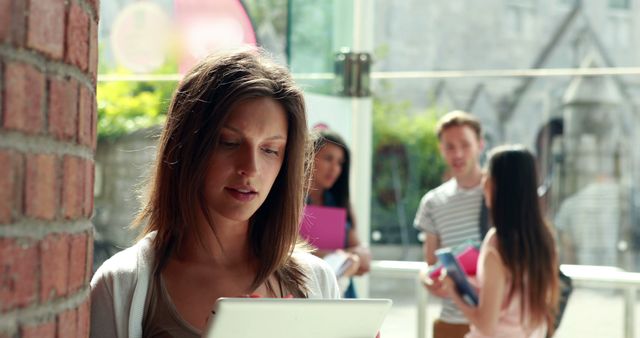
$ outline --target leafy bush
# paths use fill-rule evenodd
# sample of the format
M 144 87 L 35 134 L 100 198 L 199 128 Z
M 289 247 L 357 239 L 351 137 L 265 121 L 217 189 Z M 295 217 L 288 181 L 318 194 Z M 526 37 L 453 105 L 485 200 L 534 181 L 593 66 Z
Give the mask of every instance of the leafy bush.
M 98 116 L 98 138 L 111 138 L 132 132 L 136 130 L 149 127 L 163 123 L 172 93 L 176 86 L 177 82 L 99 82 L 97 88 Z
M 373 125 L 373 145 L 372 210 L 371 227 L 373 231 L 379 230 L 382 235 L 380 242 L 409 244 L 417 242 L 417 232 L 413 228 L 413 220 L 421 198 L 427 191 L 441 184 L 445 168 L 445 164 L 439 153 L 437 136 L 435 130 L 439 112 L 433 109 L 417 114 L 409 113 L 410 104 L 406 102 L 385 102 L 374 98 Z

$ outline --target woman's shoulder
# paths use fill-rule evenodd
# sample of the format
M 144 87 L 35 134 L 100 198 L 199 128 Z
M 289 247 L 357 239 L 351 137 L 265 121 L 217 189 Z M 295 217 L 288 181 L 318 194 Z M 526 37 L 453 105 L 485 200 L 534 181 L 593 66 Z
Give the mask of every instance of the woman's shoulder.
M 334 272 L 324 260 L 308 252 L 301 250 L 295 250 L 292 256 L 295 261 L 302 266 L 306 273 L 307 281 L 307 287 L 309 294 L 309 298 L 339 298 L 339 293 L 336 278 Z
M 481 253 L 484 253 L 484 256 L 496 258 L 501 262 L 502 261 L 501 257 L 499 253 L 498 236 L 497 237 L 496 229 L 493 227 L 488 230 L 488 231 L 483 240 L 481 248 Z
M 101 280 L 105 279 L 110 280 L 135 280 L 140 271 L 148 269 L 152 266 L 153 256 L 152 243 L 156 233 L 150 233 L 130 247 L 123 250 L 117 253 L 105 261 L 96 271 L 91 281 L 91 286 L 93 286 Z
M 143 314 L 144 304 L 153 264 L 153 239 L 155 234 L 151 233 L 132 246 L 116 254 L 103 263 L 98 269 L 92 278 L 90 284 L 92 337 L 141 336 L 141 327 L 140 322 Z
M 490 262 L 495 262 L 499 267 L 503 267 L 504 263 L 501 254 L 500 256 L 498 236 L 497 235 L 496 230 L 493 226 L 487 233 L 483 241 L 481 249 L 481 255 L 485 263 Z
M 491 227 L 487 232 L 483 240 L 483 245 L 488 246 L 495 248 L 497 248 L 498 239 L 497 238 L 496 228 L 495 227 Z
M 308 252 L 303 250 L 298 249 L 293 252 L 292 257 L 307 270 L 314 273 L 319 273 L 332 272 L 328 264 L 322 259 Z

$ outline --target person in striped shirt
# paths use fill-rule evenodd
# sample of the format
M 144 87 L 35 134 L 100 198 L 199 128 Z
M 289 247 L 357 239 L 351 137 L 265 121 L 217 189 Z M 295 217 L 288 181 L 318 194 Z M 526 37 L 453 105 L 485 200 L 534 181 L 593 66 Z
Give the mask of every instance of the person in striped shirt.
M 437 248 L 458 246 L 468 240 L 480 240 L 479 225 L 483 191 L 481 186 L 482 174 L 479 158 L 484 146 L 480 122 L 470 114 L 459 110 L 445 114 L 438 122 L 437 129 L 440 151 L 448 166 L 451 178 L 441 185 L 426 193 L 421 200 L 413 225 L 427 235 L 423 245 L 425 261 L 430 265 L 436 264 L 437 258 L 434 252 Z M 451 299 L 447 298 L 440 281 L 430 280 L 425 284 L 430 293 L 443 298 L 440 318 L 434 323 L 433 338 L 447 337 L 451 338 L 462 337 L 469 331 L 468 321 L 456 306 Z

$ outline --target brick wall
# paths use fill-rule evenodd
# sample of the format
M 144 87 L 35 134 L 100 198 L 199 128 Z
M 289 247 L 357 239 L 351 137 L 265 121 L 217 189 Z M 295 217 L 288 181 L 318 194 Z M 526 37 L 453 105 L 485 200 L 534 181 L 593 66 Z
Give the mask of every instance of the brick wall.
M 96 143 L 96 88 L 98 0 L 0 0 L 0 337 L 88 337 L 90 312 L 88 283 L 92 268 L 93 232 L 90 219 L 93 211 L 94 156 Z

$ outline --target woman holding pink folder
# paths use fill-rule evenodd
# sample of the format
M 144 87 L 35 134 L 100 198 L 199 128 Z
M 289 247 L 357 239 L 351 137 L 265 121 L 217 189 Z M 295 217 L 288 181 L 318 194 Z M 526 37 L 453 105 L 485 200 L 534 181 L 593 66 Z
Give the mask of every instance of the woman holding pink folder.
M 347 219 L 345 228 L 346 236 L 344 246 L 344 251 L 352 262 L 351 268 L 344 273 L 343 277 L 360 276 L 367 273 L 370 268 L 371 255 L 369 249 L 361 245 L 355 226 L 355 221 L 349 199 L 349 176 L 350 154 L 345 141 L 337 134 L 327 129 L 317 130 L 318 134 L 314 143 L 316 152 L 310 191 L 307 200 L 308 204 L 313 205 L 337 207 L 345 208 L 347 212 Z M 349 278 L 349 284 L 343 294 L 344 298 L 357 298 L 353 282 Z M 316 255 L 323 257 L 331 252 L 317 250 Z

